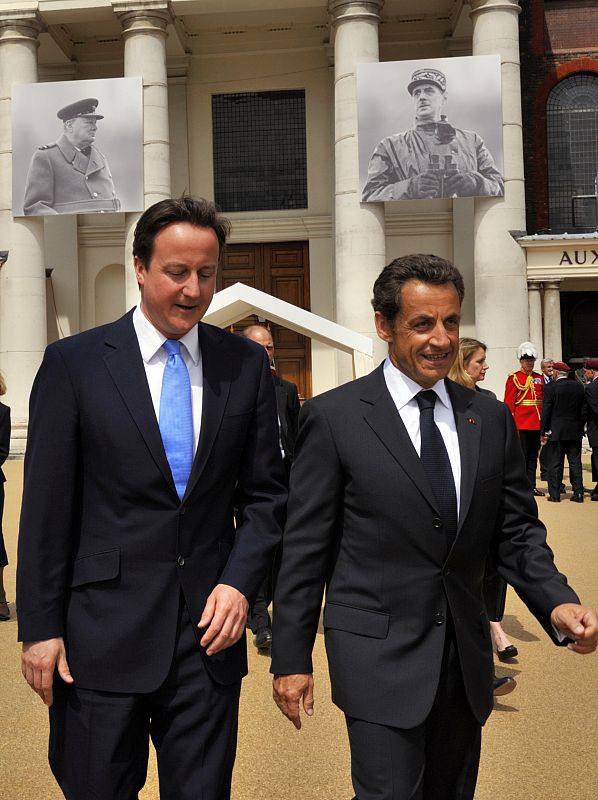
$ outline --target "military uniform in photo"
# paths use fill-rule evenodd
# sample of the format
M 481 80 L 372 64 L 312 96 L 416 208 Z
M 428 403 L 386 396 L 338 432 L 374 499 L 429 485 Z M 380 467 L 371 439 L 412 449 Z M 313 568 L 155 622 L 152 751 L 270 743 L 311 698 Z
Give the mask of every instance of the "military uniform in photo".
M 477 133 L 453 127 L 442 114 L 436 119 L 417 119 L 417 108 L 415 126 L 409 130 L 391 135 L 381 140 L 375 149 L 369 162 L 367 179 L 362 196 L 363 201 L 383 201 L 437 197 L 485 196 L 500 196 L 504 194 L 504 181 L 482 139 Z M 444 95 L 446 88 L 446 76 L 437 69 L 419 69 L 414 72 L 407 88 L 412 97 L 416 86 L 425 83 L 435 86 Z M 423 173 L 433 173 L 437 178 L 437 187 L 429 194 L 421 189 L 417 177 Z M 464 184 L 461 179 L 464 175 L 468 176 Z
M 24 201 L 24 215 L 40 215 L 78 213 L 113 212 L 120 210 L 120 201 L 117 196 L 110 168 L 106 158 L 93 144 L 83 148 L 76 147 L 65 131 L 56 141 L 40 146 L 33 156 L 28 175 Z M 98 101 L 92 97 L 69 105 L 59 110 L 56 115 L 64 122 L 75 119 L 104 119 L 102 115 L 95 113 Z

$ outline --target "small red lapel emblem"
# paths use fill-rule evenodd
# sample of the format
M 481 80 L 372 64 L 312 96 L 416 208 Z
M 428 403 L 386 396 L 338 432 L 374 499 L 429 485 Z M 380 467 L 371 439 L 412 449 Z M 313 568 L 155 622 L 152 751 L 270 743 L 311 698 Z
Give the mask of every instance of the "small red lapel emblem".
M 470 417 L 470 418 L 467 419 L 467 422 L 471 424 L 476 425 L 477 423 L 475 419 Z

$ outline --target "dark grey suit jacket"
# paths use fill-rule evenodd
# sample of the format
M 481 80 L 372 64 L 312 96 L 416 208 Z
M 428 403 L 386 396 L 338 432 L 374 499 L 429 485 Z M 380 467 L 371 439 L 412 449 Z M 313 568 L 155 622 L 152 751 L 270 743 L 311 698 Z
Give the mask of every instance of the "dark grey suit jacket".
M 350 717 L 406 729 L 421 724 L 431 709 L 439 679 L 448 615 L 452 617 L 467 695 L 474 714 L 482 724 L 492 709 L 493 661 L 488 622 L 482 594 L 485 565 L 490 553 L 495 557 L 502 575 L 512 584 L 550 636 L 554 637 L 549 614 L 558 603 L 578 601 L 563 575 L 557 572 L 527 479 L 517 432 L 507 405 L 447 380 L 456 421 L 462 468 L 458 534 L 448 555 L 438 508 L 422 465 L 379 370 L 305 403 L 301 413 L 280 570 L 274 604 L 273 672 L 277 674 L 309 673 L 324 588 L 327 594 L 323 620 L 334 702 Z
M 581 440 L 583 436 L 584 422 L 584 387 L 575 380 L 562 378 L 545 385 L 540 427 L 542 433 L 551 430 L 550 441 Z

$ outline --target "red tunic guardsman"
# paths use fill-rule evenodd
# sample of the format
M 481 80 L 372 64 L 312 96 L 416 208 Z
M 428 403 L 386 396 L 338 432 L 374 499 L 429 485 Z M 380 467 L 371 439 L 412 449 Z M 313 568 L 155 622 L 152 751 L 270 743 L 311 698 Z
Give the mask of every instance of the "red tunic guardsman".
M 535 495 L 542 497 L 545 493 L 536 488 L 536 473 L 538 453 L 540 448 L 540 421 L 542 408 L 544 381 L 542 374 L 533 370 L 538 351 L 532 342 L 524 342 L 518 347 L 517 354 L 522 368 L 509 375 L 506 382 L 504 400 L 513 415 L 526 463 L 526 471 Z

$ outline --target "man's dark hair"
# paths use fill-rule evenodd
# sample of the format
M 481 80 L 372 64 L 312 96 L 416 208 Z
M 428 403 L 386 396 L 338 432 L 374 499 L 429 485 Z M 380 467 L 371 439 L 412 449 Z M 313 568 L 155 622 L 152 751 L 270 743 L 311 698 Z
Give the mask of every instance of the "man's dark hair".
M 219 244 L 219 261 L 222 257 L 227 239 L 230 232 L 230 221 L 222 216 L 214 203 L 202 198 L 193 198 L 189 196 L 174 199 L 166 199 L 156 203 L 146 210 L 140 218 L 135 229 L 133 245 L 133 255 L 139 258 L 147 269 L 153 253 L 154 241 L 157 234 L 169 225 L 177 223 L 188 223 L 195 226 L 212 229 L 216 234 Z
M 416 280 L 424 283 L 436 285 L 453 284 L 461 302 L 464 296 L 464 282 L 461 274 L 451 262 L 438 256 L 425 254 L 412 254 L 395 259 L 386 266 L 375 281 L 372 305 L 375 311 L 380 312 L 387 321 L 392 323 L 401 309 L 401 293 L 403 285 L 410 280 Z

